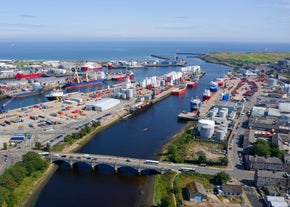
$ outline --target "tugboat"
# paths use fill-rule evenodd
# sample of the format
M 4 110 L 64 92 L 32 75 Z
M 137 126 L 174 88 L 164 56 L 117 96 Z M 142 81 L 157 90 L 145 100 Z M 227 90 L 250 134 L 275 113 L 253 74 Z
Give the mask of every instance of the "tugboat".
M 219 89 L 218 83 L 215 81 L 211 81 L 209 85 L 209 90 L 212 92 L 217 92 Z
M 181 95 L 185 94 L 187 88 L 187 84 L 181 84 L 178 88 L 174 89 L 171 93 L 173 95 Z
M 193 96 L 190 102 L 191 111 L 198 111 L 201 105 L 201 100 L 197 97 L 193 98 Z

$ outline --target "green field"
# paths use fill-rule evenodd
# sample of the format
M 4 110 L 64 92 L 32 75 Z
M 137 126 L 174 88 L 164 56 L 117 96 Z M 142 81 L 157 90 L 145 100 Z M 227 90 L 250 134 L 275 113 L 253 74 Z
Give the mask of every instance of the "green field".
M 264 63 L 273 62 L 277 63 L 278 61 L 279 60 L 289 58 L 290 60 L 290 53 L 269 52 L 263 52 L 265 53 L 259 52 L 252 52 L 250 53 L 213 53 L 205 55 L 205 59 L 216 62 L 230 62 L 228 63 L 234 62 L 253 63 Z

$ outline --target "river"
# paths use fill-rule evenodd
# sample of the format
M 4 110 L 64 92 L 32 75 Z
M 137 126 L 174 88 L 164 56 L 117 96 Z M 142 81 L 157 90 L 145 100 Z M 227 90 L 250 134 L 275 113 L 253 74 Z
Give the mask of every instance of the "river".
M 206 71 L 206 75 L 201 79 L 198 86 L 191 89 L 189 88 L 184 96 L 171 96 L 154 105 L 147 110 L 131 118 L 119 122 L 115 124 L 98 134 L 79 151 L 83 153 L 91 153 L 149 159 L 153 158 L 155 154 L 170 138 L 181 130 L 185 126 L 185 122 L 177 122 L 177 116 L 180 111 L 190 109 L 189 102 L 192 96 L 197 96 L 201 97 L 203 90 L 207 87 L 209 82 L 217 77 L 226 73 L 229 69 L 228 67 L 204 62 L 198 59 L 187 59 L 189 65 L 200 65 L 202 69 Z M 136 176 L 134 170 L 126 168 L 122 169 L 120 173 L 115 173 L 113 168 L 106 166 L 100 166 L 98 170 L 92 171 L 90 166 L 80 163 L 75 168 L 71 169 L 67 164 L 63 164 L 54 174 L 41 191 L 34 204 L 35 207 L 58 206 L 68 206 L 72 207 L 83 206 L 104 206 L 115 207 L 124 206 L 129 207 L 147 205 L 139 203 L 141 194 L 145 192 L 142 189 L 148 175 Z M 140 79 L 148 76 L 163 74 L 178 68 L 151 68 L 147 69 L 135 70 L 136 79 Z M 144 128 L 149 129 L 144 132 Z

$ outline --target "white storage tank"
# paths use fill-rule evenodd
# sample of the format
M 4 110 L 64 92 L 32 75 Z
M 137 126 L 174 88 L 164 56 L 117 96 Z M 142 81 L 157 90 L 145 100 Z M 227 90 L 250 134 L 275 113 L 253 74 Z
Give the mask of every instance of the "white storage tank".
M 133 93 L 134 95 L 133 91 L 134 93 L 133 89 L 127 89 L 127 94 L 126 92 L 127 96 L 128 99 L 133 98 Z
M 224 136 L 225 134 L 223 130 L 217 130 L 215 134 L 216 139 L 220 141 L 223 141 L 224 140 Z
M 269 87 L 273 87 L 277 85 L 278 80 L 273 78 L 269 78 L 268 81 L 268 85 Z
M 209 125 L 202 125 L 200 128 L 200 136 L 204 138 L 211 138 L 213 134 L 213 130 L 211 126 Z
M 214 121 L 205 119 L 202 119 L 198 121 L 198 131 L 199 131 L 201 136 L 203 137 L 210 138 L 212 137 L 214 131 L 215 123 Z

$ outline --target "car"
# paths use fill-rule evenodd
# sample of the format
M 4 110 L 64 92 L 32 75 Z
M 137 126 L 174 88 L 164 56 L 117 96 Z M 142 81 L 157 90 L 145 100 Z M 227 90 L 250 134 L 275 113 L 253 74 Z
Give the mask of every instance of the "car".
M 126 161 L 127 162 L 131 162 L 128 158 Z
M 80 159 L 82 158 L 79 156 L 75 158 Z

